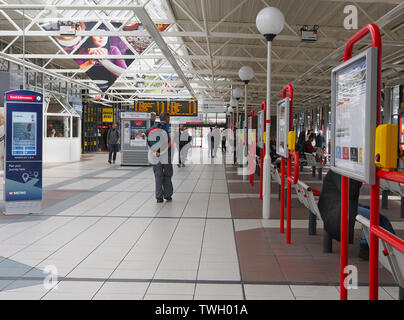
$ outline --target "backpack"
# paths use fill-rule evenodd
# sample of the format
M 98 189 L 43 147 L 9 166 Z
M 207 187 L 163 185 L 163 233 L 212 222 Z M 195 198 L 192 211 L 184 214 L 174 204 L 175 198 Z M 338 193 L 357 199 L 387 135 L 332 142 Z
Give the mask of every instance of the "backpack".
M 149 140 L 149 135 L 153 132 L 158 131 L 156 130 L 161 129 L 161 124 L 159 123 L 155 125 L 146 130 L 147 145 L 150 147 L 151 147 L 156 144 L 160 140 L 160 136 L 157 136 L 156 139 L 151 140 L 150 138 Z

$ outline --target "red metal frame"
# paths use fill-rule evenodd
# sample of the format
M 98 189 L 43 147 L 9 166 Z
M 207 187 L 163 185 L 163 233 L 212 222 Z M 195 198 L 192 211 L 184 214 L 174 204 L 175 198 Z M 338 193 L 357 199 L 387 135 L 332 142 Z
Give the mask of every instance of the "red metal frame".
M 264 148 L 260 150 L 260 200 L 263 200 L 263 163 L 265 152 L 265 142 L 264 144 Z M 261 110 L 264 110 L 264 124 L 266 121 L 266 102 L 263 102 L 261 105 Z M 264 126 L 264 131 L 265 133 L 266 126 Z
M 250 185 L 253 186 L 254 184 L 254 173 L 255 171 L 253 167 L 254 165 L 254 158 L 253 156 L 255 152 L 256 146 L 255 140 L 254 142 L 253 140 L 251 145 L 250 152 Z M 252 125 L 254 122 L 254 110 L 252 110 L 250 114 L 250 115 L 252 118 Z M 254 124 L 253 127 L 250 129 L 254 129 Z
M 281 176 L 280 174 L 281 179 L 280 212 L 280 233 L 284 233 L 284 205 L 285 197 L 284 193 L 285 187 L 284 183 L 285 171 L 285 159 L 283 156 L 281 159 Z M 282 92 L 282 99 L 286 99 L 286 94 L 288 91 L 288 95 L 290 99 L 289 120 L 289 130 L 292 128 L 293 124 L 293 86 L 290 84 L 288 84 L 283 87 Z M 289 211 L 289 182 L 288 184 L 288 196 L 287 201 L 288 209 Z M 289 159 L 288 161 L 288 171 L 289 169 Z
M 401 183 L 404 183 L 404 174 L 398 172 L 377 170 L 375 182 L 371 187 L 370 227 L 369 248 L 369 300 L 378 300 L 378 272 L 379 238 L 404 253 L 404 241 L 383 229 L 379 227 L 380 178 Z M 345 275 L 344 270 L 348 262 L 348 232 L 349 180 L 347 177 L 342 177 L 341 184 L 341 244 L 340 283 L 341 287 L 340 291 L 342 300 L 347 300 L 347 290 L 344 286 Z M 378 73 L 377 96 L 377 119 L 376 125 L 380 125 L 381 113 L 381 67 L 382 45 L 380 31 L 376 24 L 371 23 L 364 27 L 348 40 L 345 48 L 344 61 L 349 60 L 352 56 L 353 45 L 369 33 L 371 34 L 372 42 L 372 46 L 378 48 Z
M 341 248 L 340 253 L 340 300 L 347 300 L 347 289 L 344 285 L 344 282 L 346 275 L 344 271 L 348 263 L 348 226 L 349 194 L 349 179 L 343 176 L 341 179 L 341 235 L 340 244 Z M 366 25 L 350 38 L 345 46 L 344 61 L 347 61 L 352 58 L 352 53 L 354 44 L 370 33 L 372 40 L 372 46 L 378 48 L 378 73 L 377 96 L 377 121 L 376 125 L 379 125 L 380 121 L 381 82 L 381 61 L 382 47 L 380 31 L 376 24 L 371 23 Z M 370 279 L 369 284 L 372 298 L 374 291 L 374 283 L 378 281 L 377 267 L 378 261 L 378 241 L 374 234 L 371 233 L 370 238 L 370 259 L 369 263 L 370 267 L 369 274 Z M 379 216 L 378 212 L 379 202 L 379 178 L 376 176 L 376 183 L 371 186 L 371 216 L 370 221 L 371 225 L 379 225 Z M 376 262 L 376 268 L 374 268 L 375 260 Z

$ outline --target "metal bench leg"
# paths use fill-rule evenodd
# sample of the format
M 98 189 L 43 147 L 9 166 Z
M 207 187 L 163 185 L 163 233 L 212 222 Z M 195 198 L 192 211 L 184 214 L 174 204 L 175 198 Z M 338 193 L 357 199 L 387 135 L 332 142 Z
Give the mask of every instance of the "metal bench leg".
M 309 227 L 308 229 L 309 235 L 316 235 L 316 223 L 317 219 L 316 215 L 309 211 Z
M 383 190 L 382 193 L 382 209 L 388 209 L 388 192 L 387 190 Z
M 401 218 L 404 218 L 404 197 L 401 197 Z
M 312 168 L 312 177 L 315 177 L 316 175 L 316 168 L 314 165 Z
M 399 288 L 399 300 L 404 300 L 404 288 L 400 287 Z
M 320 168 L 322 167 L 318 168 L 318 180 L 322 181 L 322 168 Z
M 323 252 L 326 253 L 332 253 L 332 239 L 329 234 L 328 234 L 324 228 L 323 229 Z

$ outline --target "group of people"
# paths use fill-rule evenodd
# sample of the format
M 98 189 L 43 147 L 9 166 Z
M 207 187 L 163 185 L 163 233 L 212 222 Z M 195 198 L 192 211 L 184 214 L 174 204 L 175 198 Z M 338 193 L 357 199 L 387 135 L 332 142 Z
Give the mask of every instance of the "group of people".
M 319 131 L 316 136 L 312 128 L 307 131 L 307 141 L 306 139 L 306 135 L 304 130 L 301 131 L 298 138 L 295 149 L 298 152 L 302 154 L 306 152 L 308 153 L 312 153 L 316 152 L 316 148 L 324 149 L 325 147 L 325 138 L 322 133 L 322 131 Z M 314 146 L 313 144 L 314 141 Z

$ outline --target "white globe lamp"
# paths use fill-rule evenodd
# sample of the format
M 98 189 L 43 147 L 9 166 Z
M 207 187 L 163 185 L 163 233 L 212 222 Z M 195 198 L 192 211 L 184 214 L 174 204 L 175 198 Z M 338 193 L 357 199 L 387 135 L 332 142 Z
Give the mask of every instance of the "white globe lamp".
M 268 45 L 267 78 L 267 90 L 266 103 L 267 107 L 266 114 L 266 119 L 270 120 L 271 110 L 270 112 L 271 78 L 271 52 L 273 39 L 283 30 L 285 22 L 285 18 L 282 12 L 278 8 L 272 7 L 266 7 L 259 12 L 256 18 L 256 25 L 258 30 L 267 40 Z M 270 124 L 269 120 L 266 124 L 266 133 L 267 133 L 263 172 L 264 173 L 263 182 L 263 219 L 267 219 L 271 218 L 270 202 L 271 192 L 271 183 L 270 166 L 271 162 L 270 153 L 270 139 L 269 135 L 270 131 Z
M 248 82 L 252 80 L 254 77 L 254 72 L 252 68 L 248 66 L 244 66 L 242 67 L 241 67 L 238 74 L 239 74 L 239 78 L 245 83 L 248 84 Z

